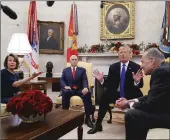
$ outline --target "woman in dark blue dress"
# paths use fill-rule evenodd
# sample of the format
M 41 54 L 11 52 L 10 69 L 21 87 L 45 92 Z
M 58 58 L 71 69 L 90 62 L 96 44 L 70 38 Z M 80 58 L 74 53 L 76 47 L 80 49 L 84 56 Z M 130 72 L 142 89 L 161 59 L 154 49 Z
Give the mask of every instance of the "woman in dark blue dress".
M 19 80 L 19 77 L 17 73 L 15 73 L 15 69 L 18 69 L 19 63 L 19 61 L 16 55 L 12 54 L 12 53 L 7 56 L 6 57 L 4 62 L 4 66 L 5 68 L 1 70 L 1 103 L 6 103 L 4 104 L 8 103 L 9 99 L 11 99 L 13 96 L 18 95 L 21 93 L 19 87 L 25 83 L 29 81 L 37 76 L 41 74 L 41 72 L 37 73 L 34 73 L 31 77 L 21 80 Z

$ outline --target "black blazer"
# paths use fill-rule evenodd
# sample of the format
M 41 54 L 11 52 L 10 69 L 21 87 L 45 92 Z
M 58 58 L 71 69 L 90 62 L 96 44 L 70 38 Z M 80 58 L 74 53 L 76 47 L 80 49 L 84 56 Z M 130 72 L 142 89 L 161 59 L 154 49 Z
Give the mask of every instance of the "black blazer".
M 150 89 L 147 95 L 143 97 L 139 98 L 139 102 L 135 103 L 133 106 L 134 108 L 143 110 L 144 111 L 156 113 L 169 113 L 170 115 L 170 63 L 167 63 L 165 62 L 161 64 L 161 66 L 154 70 L 151 75 L 150 84 Z
M 59 44 L 57 42 L 57 40 L 56 40 L 52 37 L 51 36 L 47 42 L 47 38 L 45 39 L 41 42 L 40 41 L 40 45 L 41 49 L 52 49 L 59 50 Z
M 140 65 L 137 64 L 131 61 L 129 61 L 129 64 L 126 71 L 125 84 L 124 83 L 125 88 L 124 90 L 125 94 L 125 98 L 127 99 L 131 99 L 136 98 L 143 96 L 143 95 L 140 89 L 138 89 L 143 87 L 143 80 L 142 78 L 138 86 L 135 86 L 134 84 L 134 80 L 132 74 L 132 72 L 136 73 L 140 68 Z M 117 62 L 117 63 L 112 64 L 109 69 L 108 77 L 107 78 L 104 82 L 104 86 L 107 94 L 111 97 L 114 102 L 120 97 L 119 92 L 117 92 L 118 86 L 119 88 L 120 80 L 120 76 L 121 62 Z

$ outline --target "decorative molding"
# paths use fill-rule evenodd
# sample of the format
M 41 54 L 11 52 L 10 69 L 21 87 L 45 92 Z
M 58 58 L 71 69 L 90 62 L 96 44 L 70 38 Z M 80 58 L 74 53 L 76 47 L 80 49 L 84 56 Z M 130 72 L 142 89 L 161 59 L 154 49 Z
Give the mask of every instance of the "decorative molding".
M 81 57 L 106 57 L 104 56 L 108 57 L 112 56 L 117 57 L 118 55 L 118 53 L 106 52 L 104 53 L 79 53 L 78 56 Z M 138 55 L 133 55 L 133 57 L 140 57 L 144 54 L 142 53 Z

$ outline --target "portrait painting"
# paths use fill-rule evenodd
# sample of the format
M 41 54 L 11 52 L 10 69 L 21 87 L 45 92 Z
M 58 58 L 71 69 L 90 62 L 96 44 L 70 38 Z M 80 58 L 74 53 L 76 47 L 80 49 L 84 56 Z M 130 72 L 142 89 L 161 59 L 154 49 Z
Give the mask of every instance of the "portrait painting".
M 39 53 L 42 54 L 64 54 L 64 22 L 60 22 L 44 21 L 38 21 L 38 25 L 39 39 Z
M 101 39 L 119 39 L 134 38 L 134 2 L 103 2 L 104 5 L 102 9 L 101 10 Z

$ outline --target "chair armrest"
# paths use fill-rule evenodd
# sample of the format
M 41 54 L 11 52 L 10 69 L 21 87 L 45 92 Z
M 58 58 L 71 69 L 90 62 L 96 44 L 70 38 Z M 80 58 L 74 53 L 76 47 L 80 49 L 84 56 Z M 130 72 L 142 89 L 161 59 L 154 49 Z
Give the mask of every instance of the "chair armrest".
M 60 90 L 60 95 L 59 93 L 58 97 L 62 96 L 62 90 Z

